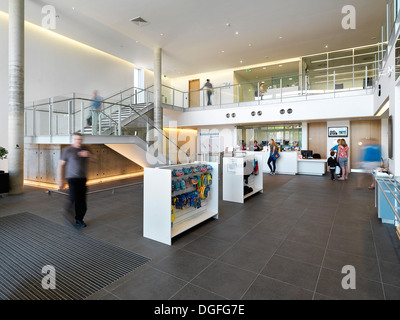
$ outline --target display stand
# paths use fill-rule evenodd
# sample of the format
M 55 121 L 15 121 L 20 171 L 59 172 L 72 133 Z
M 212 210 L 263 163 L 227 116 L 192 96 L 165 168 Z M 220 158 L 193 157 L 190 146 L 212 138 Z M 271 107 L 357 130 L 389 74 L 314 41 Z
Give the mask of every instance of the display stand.
M 232 202 L 243 203 L 245 199 L 259 192 L 263 193 L 263 159 L 262 152 L 246 152 L 243 157 L 223 157 L 223 200 Z M 254 163 L 256 160 L 258 167 L 258 172 L 254 172 Z M 249 190 L 248 188 L 253 189 L 249 192 L 245 193 L 245 190 Z
M 143 220 L 143 233 L 144 237 L 170 245 L 172 242 L 172 238 L 208 219 L 212 217 L 218 218 L 218 164 L 209 162 L 198 162 L 189 164 L 178 165 L 156 168 L 144 168 L 144 197 Z M 193 185 L 189 185 L 183 190 L 173 191 L 171 186 L 180 180 L 194 178 L 210 172 L 214 181 L 210 184 L 206 199 L 200 200 L 201 206 L 196 208 L 189 206 L 184 209 L 177 209 L 174 205 L 174 210 L 172 215 L 172 198 L 181 195 L 185 195 L 198 189 Z M 189 173 L 179 177 L 172 176 L 173 170 L 179 170 L 188 169 L 207 165 L 213 168 L 207 172 Z
M 382 223 L 394 225 L 395 227 L 399 227 L 400 215 L 400 182 L 395 179 L 375 177 L 375 185 L 376 195 L 375 202 L 378 212 L 378 218 L 381 218 Z

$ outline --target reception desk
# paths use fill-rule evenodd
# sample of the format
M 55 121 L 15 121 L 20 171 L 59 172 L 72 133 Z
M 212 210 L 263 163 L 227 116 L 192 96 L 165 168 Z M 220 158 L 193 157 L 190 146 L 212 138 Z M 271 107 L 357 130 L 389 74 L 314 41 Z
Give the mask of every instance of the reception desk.
M 327 163 L 327 159 L 299 159 L 297 160 L 298 168 L 298 174 L 311 175 L 323 175 L 326 173 Z
M 276 174 L 296 175 L 298 172 L 298 167 L 297 162 L 298 156 L 298 152 L 280 152 L 280 157 L 277 159 L 276 164 Z M 265 152 L 261 152 L 265 154 L 265 157 L 263 157 L 263 161 L 265 161 L 263 164 L 264 172 L 269 174 L 270 170 L 267 163 L 269 158 L 269 153 Z M 272 162 L 271 165 L 272 167 Z
M 299 151 L 287 151 L 285 152 L 280 152 L 280 156 L 276 163 L 276 173 L 279 174 L 294 175 L 298 174 L 305 175 L 325 175 L 327 166 L 326 168 L 327 159 L 299 159 Z M 264 173 L 269 173 L 270 171 L 267 163 L 269 158 L 269 152 L 263 152 L 259 152 L 263 155 L 263 169 Z

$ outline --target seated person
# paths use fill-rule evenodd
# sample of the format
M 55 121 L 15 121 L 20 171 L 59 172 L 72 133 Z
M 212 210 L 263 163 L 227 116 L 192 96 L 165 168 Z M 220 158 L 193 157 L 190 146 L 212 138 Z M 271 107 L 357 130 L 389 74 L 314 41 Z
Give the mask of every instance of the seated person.
M 263 147 L 258 144 L 257 140 L 254 140 L 254 144 L 253 148 L 254 146 L 254 151 L 262 151 L 263 149 Z

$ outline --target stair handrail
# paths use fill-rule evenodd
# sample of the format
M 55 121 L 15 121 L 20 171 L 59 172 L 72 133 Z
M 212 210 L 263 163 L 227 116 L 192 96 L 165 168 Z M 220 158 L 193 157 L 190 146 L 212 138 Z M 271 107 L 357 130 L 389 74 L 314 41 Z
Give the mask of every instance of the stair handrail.
M 158 128 L 151 123 L 152 122 L 154 123 L 152 120 L 150 123 L 150 120 L 147 116 L 145 119 L 144 115 L 141 114 L 130 105 L 123 104 L 121 103 L 117 103 L 116 105 L 129 108 L 138 115 L 138 117 L 145 121 L 147 123 L 154 129 L 157 131 L 163 136 L 170 142 L 179 149 L 177 150 L 185 153 L 185 154 L 188 158 L 190 155 L 189 153 L 183 150 L 174 142 L 167 136 L 165 135 L 163 131 Z
M 138 92 L 136 92 L 128 97 L 124 98 L 119 101 L 121 104 L 124 100 L 129 99 L 130 99 L 135 96 L 143 92 L 149 91 L 147 90 L 155 85 L 152 85 L 144 89 L 143 88 L 131 87 L 118 93 L 111 96 L 101 101 L 104 102 L 111 98 L 122 94 L 123 93 L 135 88 L 141 90 Z M 112 104 L 105 109 L 102 111 L 104 111 L 112 107 L 112 106 L 117 105 L 118 102 L 113 102 Z

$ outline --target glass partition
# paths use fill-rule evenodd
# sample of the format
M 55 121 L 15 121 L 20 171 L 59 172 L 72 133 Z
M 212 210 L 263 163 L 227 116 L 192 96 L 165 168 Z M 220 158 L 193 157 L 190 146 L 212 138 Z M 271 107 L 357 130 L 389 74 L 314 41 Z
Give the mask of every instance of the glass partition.
M 257 126 L 237 126 L 237 146 L 243 146 L 244 149 L 251 150 L 255 140 L 262 146 L 267 146 L 270 139 L 274 139 L 282 151 L 288 151 L 301 150 L 302 146 L 302 127 L 301 123 L 296 123 L 292 124 L 267 125 Z

